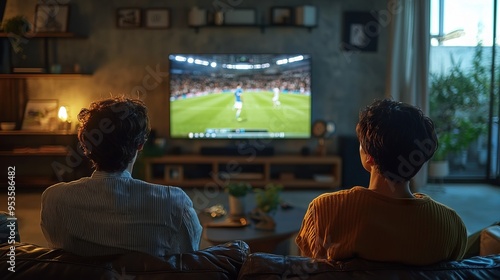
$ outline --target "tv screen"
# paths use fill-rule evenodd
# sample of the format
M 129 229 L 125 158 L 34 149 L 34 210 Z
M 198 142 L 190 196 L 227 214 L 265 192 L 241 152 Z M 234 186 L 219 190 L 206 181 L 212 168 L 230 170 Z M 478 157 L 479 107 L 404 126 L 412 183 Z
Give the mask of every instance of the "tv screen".
M 309 138 L 311 131 L 311 58 L 309 54 L 170 54 L 169 58 L 170 64 L 170 138 L 203 139 L 298 139 Z

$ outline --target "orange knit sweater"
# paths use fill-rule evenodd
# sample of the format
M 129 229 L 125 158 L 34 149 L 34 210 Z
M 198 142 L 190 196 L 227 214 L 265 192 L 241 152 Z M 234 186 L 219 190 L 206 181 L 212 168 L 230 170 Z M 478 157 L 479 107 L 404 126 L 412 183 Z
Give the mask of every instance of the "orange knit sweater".
M 456 260 L 461 259 L 465 251 L 467 239 L 466 229 L 461 219 L 455 211 L 423 194 L 414 194 L 416 198 L 402 199 L 391 198 L 362 187 L 355 187 L 351 189 L 320 195 L 311 202 L 303 220 L 301 229 L 296 239 L 297 244 L 304 256 L 334 260 L 342 260 L 355 257 L 378 261 L 397 262 L 415 265 L 425 265 L 447 260 Z

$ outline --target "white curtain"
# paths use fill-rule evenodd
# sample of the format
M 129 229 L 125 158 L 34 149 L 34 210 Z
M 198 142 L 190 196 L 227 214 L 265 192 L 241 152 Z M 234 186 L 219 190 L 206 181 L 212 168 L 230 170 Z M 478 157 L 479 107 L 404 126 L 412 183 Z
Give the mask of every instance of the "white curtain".
M 388 69 L 386 85 L 386 96 L 391 97 L 396 100 L 415 105 L 419 107 L 428 115 L 428 91 L 430 32 L 430 0 L 388 0 L 388 6 L 393 8 L 392 20 L 389 25 L 390 29 L 388 60 Z M 427 183 L 427 167 L 426 164 L 414 178 L 411 183 L 412 190 L 416 191 Z

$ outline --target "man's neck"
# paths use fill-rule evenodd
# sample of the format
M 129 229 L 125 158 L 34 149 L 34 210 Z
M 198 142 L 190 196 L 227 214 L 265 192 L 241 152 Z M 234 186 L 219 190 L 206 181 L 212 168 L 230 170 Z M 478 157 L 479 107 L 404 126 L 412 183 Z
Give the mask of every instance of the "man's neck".
M 397 182 L 391 181 L 382 176 L 377 170 L 372 170 L 370 177 L 370 181 L 368 189 L 381 194 L 394 198 L 414 198 L 414 197 L 410 190 L 409 181 L 401 182 Z

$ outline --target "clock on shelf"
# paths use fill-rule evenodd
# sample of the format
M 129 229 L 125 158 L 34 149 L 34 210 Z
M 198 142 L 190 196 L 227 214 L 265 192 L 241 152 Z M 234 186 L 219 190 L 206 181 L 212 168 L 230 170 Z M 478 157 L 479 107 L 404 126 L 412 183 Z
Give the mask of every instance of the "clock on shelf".
M 333 134 L 335 130 L 335 124 L 332 122 L 328 122 L 324 120 L 316 120 L 312 125 L 312 135 L 318 139 L 318 144 L 316 150 L 316 154 L 321 156 L 325 156 L 326 154 L 325 138 L 326 138 Z

